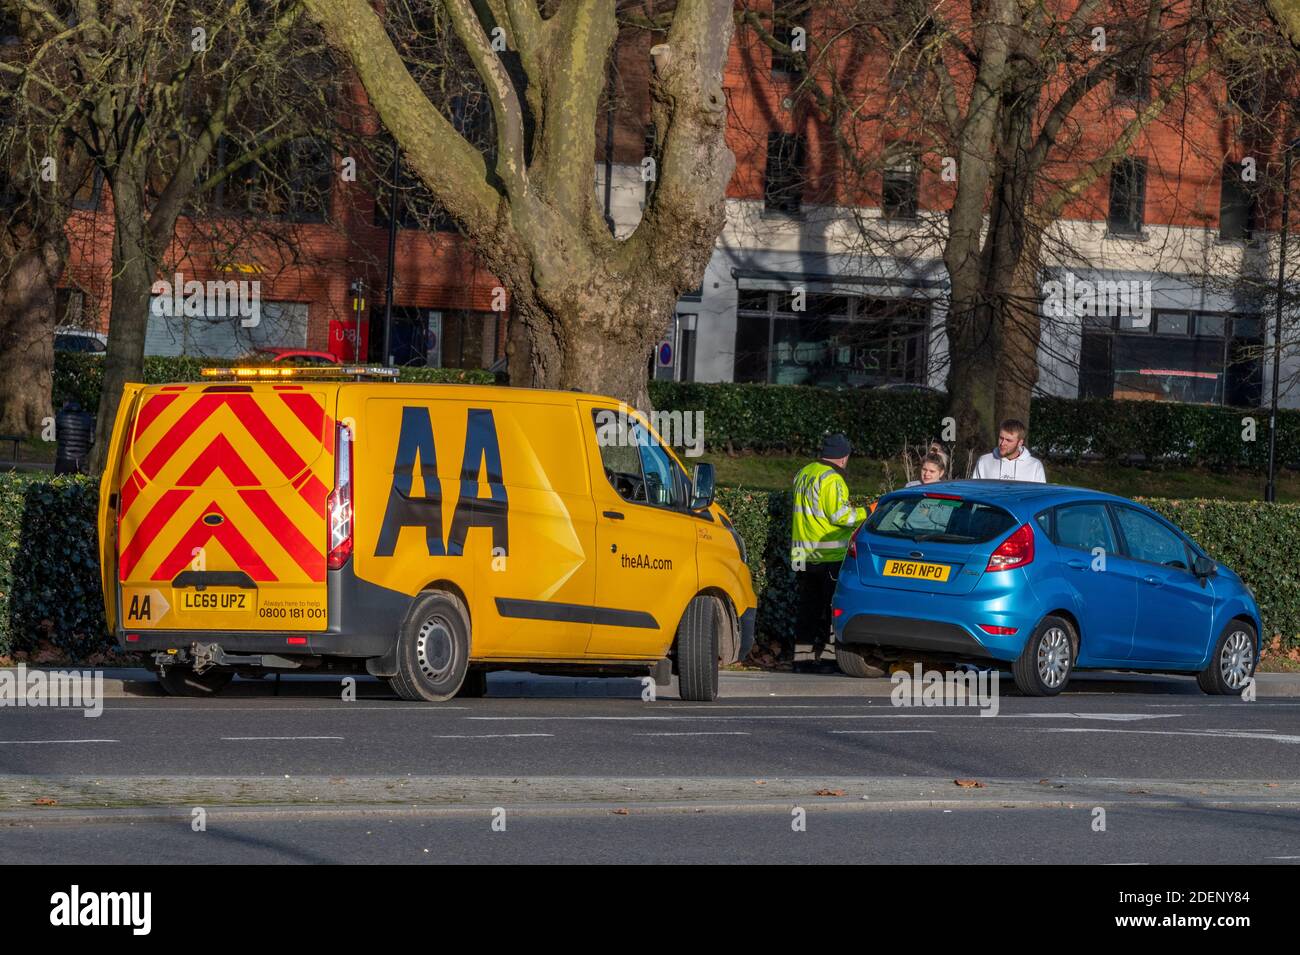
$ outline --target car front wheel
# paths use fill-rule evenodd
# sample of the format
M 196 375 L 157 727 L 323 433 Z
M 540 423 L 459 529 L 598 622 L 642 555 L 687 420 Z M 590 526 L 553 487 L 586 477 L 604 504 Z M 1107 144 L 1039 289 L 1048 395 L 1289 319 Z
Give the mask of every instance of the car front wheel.
M 1077 642 L 1073 628 L 1067 620 L 1049 615 L 1040 622 L 1012 667 L 1016 685 L 1020 692 L 1032 696 L 1051 696 L 1060 693 L 1068 683 L 1073 667 Z
M 1216 643 L 1207 667 L 1197 675 L 1197 682 L 1203 692 L 1213 695 L 1239 694 L 1253 677 L 1256 660 L 1257 638 L 1252 624 L 1239 620 L 1233 620 L 1227 625 Z

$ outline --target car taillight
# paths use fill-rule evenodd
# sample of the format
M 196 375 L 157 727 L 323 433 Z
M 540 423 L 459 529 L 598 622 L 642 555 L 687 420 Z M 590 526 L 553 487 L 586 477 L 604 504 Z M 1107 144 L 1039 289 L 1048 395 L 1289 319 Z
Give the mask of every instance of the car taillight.
M 999 625 L 979 624 L 980 629 L 991 635 L 1013 635 L 1017 632 L 1018 628 Z
M 847 550 L 847 556 L 857 558 L 856 539 L 858 534 L 866 522 L 859 524 L 852 533 L 849 540 Z
M 329 548 L 327 562 L 329 569 L 338 570 L 345 564 L 351 555 L 353 546 L 353 520 L 351 483 L 352 475 L 352 436 L 349 426 L 338 424 L 337 429 L 335 468 L 335 485 L 327 500 L 327 516 L 329 528 Z
M 1025 566 L 1034 559 L 1034 536 L 1030 526 L 1027 522 L 1005 540 L 991 555 L 986 568 L 986 572 L 1001 571 Z

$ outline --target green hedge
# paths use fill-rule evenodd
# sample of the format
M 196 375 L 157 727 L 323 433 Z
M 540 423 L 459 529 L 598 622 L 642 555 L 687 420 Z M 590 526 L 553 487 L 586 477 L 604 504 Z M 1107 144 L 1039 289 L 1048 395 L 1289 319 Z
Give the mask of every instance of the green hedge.
M 1300 645 L 1300 549 L 1300 504 L 1267 505 L 1255 502 L 1147 499 L 1142 502 L 1182 527 L 1208 554 L 1235 570 L 1252 589 L 1259 604 L 1267 635 L 1281 634 L 1285 645 Z M 774 639 L 794 626 L 796 605 L 793 573 L 789 567 L 790 513 L 792 498 L 788 492 L 721 488 L 717 497 L 746 541 L 749 563 L 759 601 L 758 626 L 759 636 Z
M 110 647 L 105 631 L 97 548 L 97 483 L 85 477 L 51 477 L 0 473 L 0 655 L 34 650 L 45 640 L 76 659 Z
M 68 400 L 74 400 L 91 413 L 97 410 L 103 375 L 103 356 L 93 354 L 56 352 L 53 382 L 53 401 L 56 411 Z M 207 359 L 190 356 L 150 356 L 145 359 L 143 381 L 148 384 L 201 380 L 201 369 L 205 367 L 228 366 L 238 363 L 228 359 Z M 474 369 L 403 367 L 400 380 L 410 382 L 439 383 L 492 384 L 496 380 L 492 372 Z
M 841 431 L 848 435 L 857 453 L 879 458 L 895 456 L 904 448 L 941 435 L 946 397 L 932 393 L 864 389 L 838 390 L 789 385 L 651 382 L 650 394 L 657 411 L 702 411 L 705 446 L 712 451 L 816 453 L 826 432 Z M 1029 446 L 1041 457 L 1070 460 L 1093 454 L 1109 462 L 1124 462 L 1139 454 L 1148 462 L 1186 466 L 1263 468 L 1267 461 L 1268 411 L 1149 401 L 1082 400 L 1042 397 L 1032 400 Z M 1286 410 L 1279 413 L 1278 461 L 1300 467 L 1300 411 Z M 1243 417 L 1255 419 L 1254 441 L 1243 440 Z
M 34 649 L 45 640 L 78 659 L 111 646 L 105 633 L 98 570 L 96 531 L 97 484 L 85 477 L 33 477 L 0 473 L 0 655 Z M 1281 633 L 1286 644 L 1294 646 L 1300 633 L 1300 582 L 1294 570 L 1300 566 L 1300 505 L 1268 505 L 1250 502 L 1147 500 L 1147 504 L 1185 529 L 1209 554 L 1236 570 L 1252 588 L 1260 604 L 1267 634 Z M 760 636 L 774 639 L 793 625 L 795 609 L 794 580 L 788 564 L 791 495 L 786 492 L 720 488 L 718 498 L 747 544 L 749 564 L 759 599 L 758 628 Z

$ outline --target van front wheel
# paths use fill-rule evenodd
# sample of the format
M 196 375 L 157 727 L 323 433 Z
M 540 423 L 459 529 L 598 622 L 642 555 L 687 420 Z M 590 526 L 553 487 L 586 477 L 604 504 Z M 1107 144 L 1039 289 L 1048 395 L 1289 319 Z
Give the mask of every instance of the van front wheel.
M 688 604 L 676 634 L 676 658 L 679 682 L 679 695 L 682 700 L 710 702 L 717 698 L 719 683 L 718 661 L 719 649 L 719 633 L 723 609 L 717 598 L 699 594 Z
M 455 696 L 464 681 L 468 670 L 470 647 L 470 627 L 464 605 L 456 595 L 443 591 L 429 591 L 416 598 L 399 634 L 397 653 L 397 674 L 389 679 L 390 686 L 400 699 L 427 702 L 443 702 Z

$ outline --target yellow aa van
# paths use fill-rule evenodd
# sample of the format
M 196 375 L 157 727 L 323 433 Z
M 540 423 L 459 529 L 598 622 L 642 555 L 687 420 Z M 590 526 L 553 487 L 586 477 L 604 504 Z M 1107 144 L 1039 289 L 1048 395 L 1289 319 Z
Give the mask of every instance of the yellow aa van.
M 206 369 L 201 383 L 125 386 L 99 498 L 100 555 L 106 618 L 121 648 L 147 654 L 167 691 L 183 695 L 215 694 L 238 672 L 334 669 L 382 676 L 403 699 L 430 701 L 483 693 L 488 670 L 509 669 L 607 675 L 654 674 L 661 684 L 676 672 L 682 698 L 709 701 L 717 696 L 719 664 L 745 658 L 753 641 L 756 604 L 742 539 L 714 497 L 712 467 L 701 463 L 688 473 L 643 417 L 614 400 L 582 394 L 498 387 L 410 384 L 381 379 L 391 368 L 267 368 Z

